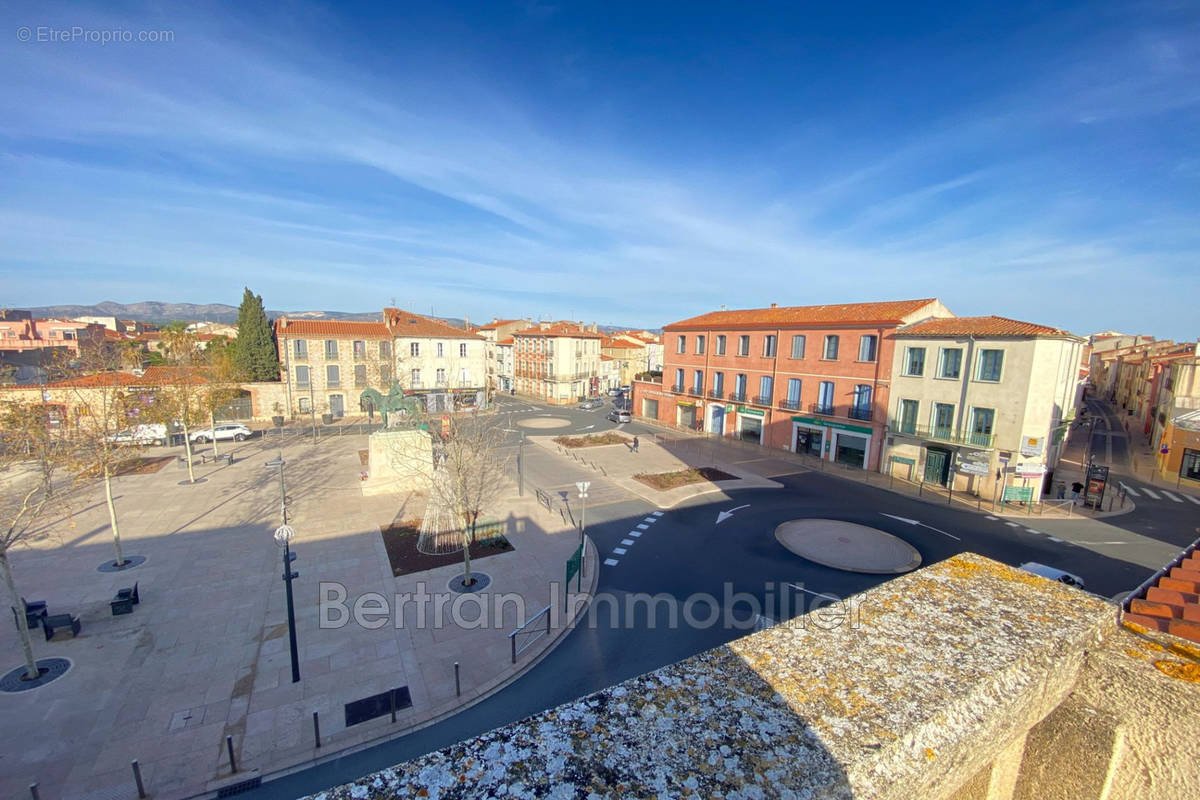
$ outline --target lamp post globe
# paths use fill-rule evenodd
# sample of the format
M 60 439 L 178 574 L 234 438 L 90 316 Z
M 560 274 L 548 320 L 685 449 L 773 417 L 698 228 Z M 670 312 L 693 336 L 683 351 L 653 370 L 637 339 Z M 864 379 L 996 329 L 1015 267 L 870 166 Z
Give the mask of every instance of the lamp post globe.
M 289 525 L 285 524 L 278 527 L 274 532 L 274 539 L 278 545 L 285 546 L 294 538 L 294 529 Z

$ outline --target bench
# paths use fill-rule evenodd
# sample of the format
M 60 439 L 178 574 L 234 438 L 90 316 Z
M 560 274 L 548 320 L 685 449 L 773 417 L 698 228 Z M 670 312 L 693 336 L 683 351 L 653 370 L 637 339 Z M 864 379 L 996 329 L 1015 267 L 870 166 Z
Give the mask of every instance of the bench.
M 30 602 L 21 597 L 21 603 L 24 608 L 27 629 L 32 629 L 38 627 L 41 621 L 48 613 L 46 601 L 36 601 Z M 11 606 L 14 617 L 14 623 L 19 627 L 20 626 L 17 608 Z
M 228 465 L 232 465 L 234 462 L 233 456 L 230 452 L 229 454 L 219 454 L 214 457 L 214 463 L 224 462 Z
M 81 628 L 81 624 L 79 618 L 70 614 L 58 614 L 45 617 L 42 622 L 46 641 L 53 639 L 57 632 L 64 632 L 69 629 L 73 637 L 79 635 Z
M 114 599 L 110 602 L 112 616 L 132 613 L 134 605 L 139 604 L 140 600 L 137 583 L 131 588 L 125 588 L 119 589 Z

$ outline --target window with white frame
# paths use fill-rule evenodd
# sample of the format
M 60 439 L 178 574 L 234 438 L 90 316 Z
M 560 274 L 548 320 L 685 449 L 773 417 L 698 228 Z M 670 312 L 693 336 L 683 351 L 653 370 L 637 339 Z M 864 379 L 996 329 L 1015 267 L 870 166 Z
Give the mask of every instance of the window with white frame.
M 300 387 L 308 387 L 310 384 L 310 368 L 307 366 L 298 366 L 295 368 L 296 380 L 296 384 Z
M 938 374 L 939 378 L 954 379 L 961 378 L 962 348 L 941 348 L 939 361 L 940 361 Z
M 877 346 L 878 340 L 876 335 L 864 335 L 860 337 L 860 346 L 858 360 L 862 362 L 873 362 L 877 360 Z
M 340 369 L 338 365 L 334 364 L 326 365 L 326 385 L 329 387 L 340 386 Z
M 444 357 L 444 343 L 440 341 L 436 343 L 436 357 L 440 358 Z
M 420 342 L 411 342 L 410 345 L 410 357 L 420 357 Z
M 987 382 L 999 382 L 1001 379 L 1004 351 L 997 349 L 981 349 L 978 358 L 977 380 Z
M 748 356 L 750 349 L 750 335 L 739 335 L 738 351 L 737 356 Z
M 721 356 L 726 355 L 726 335 L 718 335 L 716 338 L 716 355 Z
M 308 359 L 308 354 L 307 341 L 302 339 L 298 339 L 294 341 L 293 349 L 294 351 L 294 357 L 298 359 Z
M 773 358 L 776 355 L 777 339 L 776 335 L 766 335 L 764 338 L 763 357 Z
M 926 351 L 924 347 L 906 347 L 905 352 L 903 375 L 910 376 L 922 376 L 924 372 L 925 358 Z
M 826 335 L 824 339 L 823 360 L 837 360 L 838 358 L 840 337 L 837 335 Z
M 791 349 L 790 358 L 795 359 L 803 359 L 805 356 L 806 335 L 793 335 L 791 339 Z
M 459 348 L 459 352 L 460 358 L 466 358 L 468 350 L 466 343 L 460 343 Z
M 337 340 L 325 340 L 324 346 L 325 358 L 331 360 L 336 360 L 338 357 L 338 344 Z
M 680 335 L 677 339 L 677 354 L 684 354 L 686 351 L 686 335 Z
M 701 355 L 705 353 L 706 337 L 703 335 L 697 335 L 696 338 L 695 352 L 697 355 Z

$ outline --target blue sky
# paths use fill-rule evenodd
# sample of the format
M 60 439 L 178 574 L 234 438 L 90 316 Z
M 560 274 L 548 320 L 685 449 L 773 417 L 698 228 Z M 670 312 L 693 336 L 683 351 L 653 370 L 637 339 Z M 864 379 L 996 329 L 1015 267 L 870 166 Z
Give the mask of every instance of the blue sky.
M 684 4 L 527 2 L 512 3 L 331 4 L 4 4 L 0 52 L 0 305 L 152 301 L 237 303 L 247 284 L 273 308 L 367 311 L 389 303 L 446 316 L 546 316 L 654 327 L 715 308 L 938 296 L 958 315 L 994 313 L 1089 332 L 1111 328 L 1185 340 L 1200 335 L 1200 8 L 1193 2 L 948 5 L 752 3 Z M 172 32 L 171 42 L 49 42 L 47 28 Z

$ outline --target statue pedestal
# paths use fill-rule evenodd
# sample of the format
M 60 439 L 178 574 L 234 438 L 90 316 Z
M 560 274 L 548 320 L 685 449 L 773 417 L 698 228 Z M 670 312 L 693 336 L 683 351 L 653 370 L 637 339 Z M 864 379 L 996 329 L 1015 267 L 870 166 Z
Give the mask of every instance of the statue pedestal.
M 363 496 L 428 490 L 433 461 L 431 434 L 423 430 L 384 430 L 369 435 L 368 458 L 368 478 L 360 484 Z

